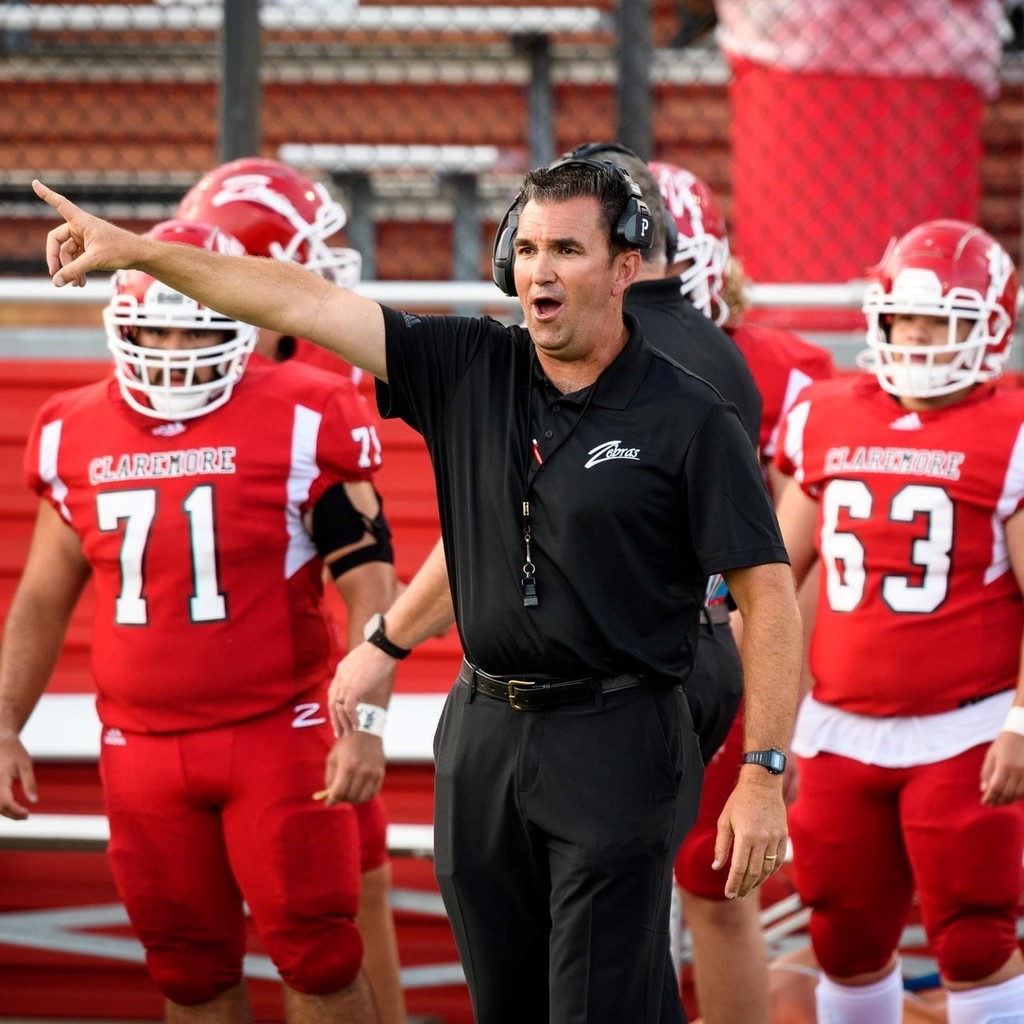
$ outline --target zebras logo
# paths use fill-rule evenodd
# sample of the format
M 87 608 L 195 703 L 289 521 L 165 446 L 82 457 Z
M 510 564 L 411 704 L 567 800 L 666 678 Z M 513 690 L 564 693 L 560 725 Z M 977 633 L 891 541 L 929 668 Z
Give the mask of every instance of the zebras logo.
M 585 464 L 584 468 L 588 469 L 601 463 L 616 460 L 624 460 L 639 461 L 639 448 L 621 447 L 621 440 L 616 439 L 602 443 L 588 452 L 591 457 Z

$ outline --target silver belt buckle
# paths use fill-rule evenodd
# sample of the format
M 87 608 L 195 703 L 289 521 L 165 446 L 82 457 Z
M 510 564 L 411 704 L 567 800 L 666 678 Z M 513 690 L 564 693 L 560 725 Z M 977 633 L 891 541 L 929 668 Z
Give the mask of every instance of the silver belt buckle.
M 517 704 L 514 691 L 514 687 L 528 687 L 536 685 L 534 681 L 527 680 L 509 679 L 506 684 L 508 691 L 508 697 L 510 705 L 514 710 L 527 710 L 529 709 L 521 705 Z

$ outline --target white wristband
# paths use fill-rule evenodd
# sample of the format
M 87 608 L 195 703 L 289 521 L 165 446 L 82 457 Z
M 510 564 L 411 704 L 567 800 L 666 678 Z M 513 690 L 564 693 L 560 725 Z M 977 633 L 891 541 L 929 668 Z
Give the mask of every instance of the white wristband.
M 1024 706 L 1019 706 L 1015 705 L 1010 708 L 1005 721 L 1002 727 L 1002 731 L 1012 732 L 1019 735 L 1024 736 Z
M 358 703 L 355 708 L 358 721 L 357 731 L 370 734 L 379 738 L 383 738 L 387 717 L 387 710 L 383 707 L 367 703 Z

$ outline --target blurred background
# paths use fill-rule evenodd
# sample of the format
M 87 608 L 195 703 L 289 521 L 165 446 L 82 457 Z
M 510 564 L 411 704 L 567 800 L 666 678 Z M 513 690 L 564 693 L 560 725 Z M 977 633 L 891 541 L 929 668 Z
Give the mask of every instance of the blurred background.
M 858 328 L 859 291 L 824 288 L 858 281 L 889 240 L 925 218 L 949 216 L 978 221 L 1020 261 L 1022 205 L 1022 40 L 1020 3 L 985 0 L 568 0 L 559 3 L 387 5 L 373 0 L 163 0 L 152 3 L 54 3 L 7 0 L 0 4 L 0 271 L 0 328 L 46 326 L 56 318 L 9 279 L 43 274 L 43 239 L 52 219 L 28 188 L 35 175 L 90 209 L 140 231 L 171 215 L 180 196 L 206 170 L 224 160 L 255 154 L 282 159 L 325 182 L 349 213 L 346 242 L 363 252 L 363 280 L 488 282 L 492 231 L 523 173 L 586 140 L 619 139 L 648 158 L 685 165 L 713 189 L 724 208 L 734 253 L 742 259 L 764 315 L 812 333 Z M 96 311 L 62 308 L 60 323 L 97 324 Z M 3 334 L 0 352 L 18 353 L 22 335 Z M 797 294 L 762 285 L 811 285 Z
M 140 232 L 173 215 L 179 200 L 204 172 L 224 161 L 253 154 L 283 160 L 325 184 L 349 213 L 341 242 L 361 251 L 363 291 L 400 308 L 519 315 L 489 280 L 492 232 L 525 172 L 586 141 L 619 140 L 649 159 L 681 164 L 711 186 L 725 214 L 731 246 L 752 281 L 753 321 L 792 329 L 831 348 L 839 365 L 849 367 L 863 342 L 862 281 L 890 240 L 924 219 L 952 217 L 978 222 L 1021 261 L 1024 104 L 1024 35 L 1020 2 L 990 0 L 525 0 L 517 4 L 335 0 L 156 0 L 150 3 L 59 3 L 0 0 L 0 611 L 5 610 L 23 562 L 36 504 L 22 483 L 22 449 L 34 412 L 49 393 L 102 376 L 108 357 L 99 313 L 110 295 L 109 280 L 56 291 L 45 276 L 44 239 L 55 219 L 29 188 L 36 176 L 90 210 Z M 101 850 L 69 852 L 58 842 L 33 851 L 0 847 L 0 1017 L 157 1019 L 161 1008 L 141 968 Z M 469 1024 L 469 1004 L 427 860 L 403 856 L 396 861 L 395 905 L 410 1012 L 425 1020 Z M 408 580 L 438 533 L 432 480 L 421 440 L 401 424 L 388 420 L 381 485 L 392 517 L 400 575 Z M 93 754 L 82 762 L 62 751 L 44 769 L 48 811 L 95 814 L 101 808 Z M 455 634 L 419 647 L 398 677 L 400 692 L 441 697 L 461 656 Z M 389 764 L 387 791 L 393 821 L 424 824 L 432 821 L 430 757 L 417 764 Z M 89 601 L 78 612 L 51 690 L 71 699 L 89 699 Z M 255 947 L 248 966 L 260 1019 L 281 1019 L 273 972 Z M 1010 367 L 1024 367 L 1019 343 Z

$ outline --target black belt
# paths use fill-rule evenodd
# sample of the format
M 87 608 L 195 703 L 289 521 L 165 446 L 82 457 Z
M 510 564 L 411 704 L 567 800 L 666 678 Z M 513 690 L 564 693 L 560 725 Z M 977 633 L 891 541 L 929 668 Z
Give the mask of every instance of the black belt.
M 638 687 L 645 684 L 643 675 L 627 674 L 610 677 L 590 677 L 568 680 L 533 680 L 518 678 L 505 679 L 485 673 L 464 660 L 459 672 L 459 680 L 470 686 L 473 691 L 490 698 L 507 702 L 516 710 L 523 711 L 538 710 L 554 706 L 578 703 L 593 699 L 599 693 L 603 694 Z
M 726 602 L 722 602 L 707 606 L 702 606 L 699 615 L 700 624 L 705 626 L 720 625 L 724 625 L 730 623 L 730 611 Z

